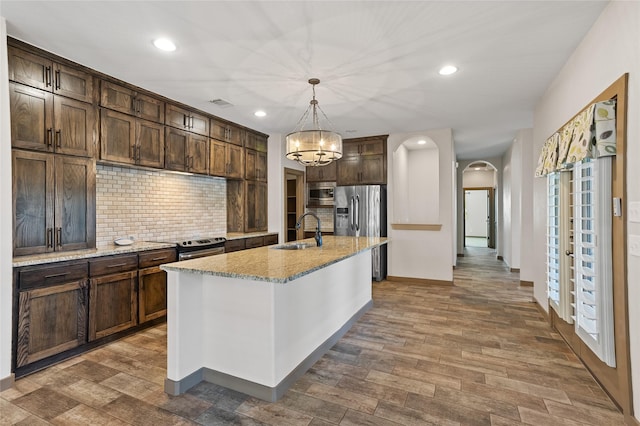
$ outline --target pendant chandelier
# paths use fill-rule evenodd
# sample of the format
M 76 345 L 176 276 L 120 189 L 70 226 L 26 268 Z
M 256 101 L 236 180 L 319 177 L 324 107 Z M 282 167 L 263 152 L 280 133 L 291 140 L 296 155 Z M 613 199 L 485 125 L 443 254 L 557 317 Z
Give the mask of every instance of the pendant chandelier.
M 286 136 L 286 157 L 306 166 L 324 166 L 342 157 L 342 138 L 340 134 L 330 130 L 323 130 L 320 126 L 318 115 L 318 109 L 328 123 L 329 121 L 325 113 L 321 109 L 315 96 L 315 86 L 321 82 L 318 78 L 313 78 L 308 81 L 312 86 L 313 97 L 308 108 L 302 116 L 293 132 Z M 305 129 L 305 126 L 311 115 L 311 129 Z

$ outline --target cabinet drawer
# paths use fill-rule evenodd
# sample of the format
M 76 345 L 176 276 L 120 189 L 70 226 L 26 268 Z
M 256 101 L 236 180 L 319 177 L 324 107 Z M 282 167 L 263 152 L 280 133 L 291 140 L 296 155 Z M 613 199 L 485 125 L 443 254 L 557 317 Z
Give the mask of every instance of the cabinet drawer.
M 227 240 L 225 243 L 225 252 L 229 253 L 230 252 L 238 251 L 246 249 L 245 248 L 245 240 L 243 239 L 238 239 L 236 240 Z
M 249 249 L 263 246 L 264 244 L 264 238 L 262 237 L 253 237 L 245 239 L 245 243 L 246 249 Z
M 141 269 L 155 266 L 167 263 L 175 262 L 177 259 L 176 249 L 167 249 L 165 250 L 157 250 L 146 252 L 142 252 L 138 254 L 139 258 L 138 267 Z
M 26 289 L 64 283 L 81 280 L 88 277 L 88 262 L 86 260 L 82 261 L 64 262 L 20 268 L 18 272 L 18 289 Z
M 134 253 L 135 254 L 118 255 L 99 258 L 89 261 L 89 272 L 91 277 L 112 274 L 134 270 L 136 270 L 138 266 L 138 255 Z
M 264 237 L 264 245 L 271 245 L 278 244 L 278 235 L 268 235 Z

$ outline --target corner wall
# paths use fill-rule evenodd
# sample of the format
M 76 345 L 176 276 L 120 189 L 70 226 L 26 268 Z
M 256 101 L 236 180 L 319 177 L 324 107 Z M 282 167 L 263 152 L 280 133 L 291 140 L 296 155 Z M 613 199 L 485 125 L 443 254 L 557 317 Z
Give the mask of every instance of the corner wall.
M 640 202 L 640 119 L 640 2 L 610 2 L 601 15 L 549 87 L 535 108 L 533 136 L 534 153 L 528 166 L 534 168 L 540 151 L 546 139 L 599 94 L 625 73 L 629 73 L 628 92 L 626 167 L 626 195 L 623 200 L 626 212 L 630 202 Z M 636 419 L 640 419 L 640 303 L 640 258 L 627 253 L 627 272 L 629 329 L 633 399 Z M 546 188 L 544 179 L 538 178 L 533 181 L 533 256 L 534 298 L 544 309 L 548 310 L 545 283 L 545 232 Z M 627 217 L 627 235 L 640 235 L 640 223 L 629 222 Z
M 388 233 L 390 240 L 388 248 L 388 275 L 392 276 L 444 281 L 453 281 L 453 269 L 454 237 L 455 227 L 453 190 L 454 192 L 453 169 L 456 160 L 453 156 L 453 142 L 451 128 L 390 135 L 387 142 L 388 180 L 387 188 L 388 210 Z M 407 230 L 393 230 L 391 226 L 395 216 L 393 203 L 394 197 L 394 187 L 393 156 L 394 152 L 406 139 L 424 137 L 431 139 L 438 146 L 439 154 L 439 202 L 438 223 L 442 224 L 441 231 Z
M 6 19 L 0 16 L 0 76 L 4 76 L 0 80 L 0 182 L 4 182 L 1 191 L 3 201 L 0 205 L 0 274 L 1 278 L 0 283 L 0 391 L 12 385 L 11 364 L 12 308 L 12 243 L 13 239 L 12 210 L 12 185 L 7 183 L 12 182 L 12 165 L 9 102 L 9 96 L 7 55 L 7 44 Z

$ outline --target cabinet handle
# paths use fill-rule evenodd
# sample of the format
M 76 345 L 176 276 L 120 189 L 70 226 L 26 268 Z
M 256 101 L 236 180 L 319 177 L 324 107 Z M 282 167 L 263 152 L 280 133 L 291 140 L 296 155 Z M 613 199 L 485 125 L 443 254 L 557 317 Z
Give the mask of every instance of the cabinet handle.
M 46 143 L 49 148 L 52 147 L 53 143 L 53 130 L 54 129 L 50 128 L 48 129 L 47 130 L 47 138 Z
M 167 258 L 167 256 L 162 257 L 152 258 L 152 261 L 156 261 L 163 260 Z
M 62 247 L 62 228 L 60 227 L 58 228 L 56 228 L 56 246 L 58 247 Z
M 47 228 L 46 233 L 46 247 L 49 248 L 53 248 L 53 229 L 51 228 Z
M 60 72 L 61 71 L 57 70 L 55 72 L 55 90 L 59 90 L 61 88 L 60 79 Z
M 229 140 L 229 142 L 232 138 L 232 129 L 228 128 L 227 130 L 228 130 L 227 140 Z
M 116 268 L 120 267 L 127 266 L 127 263 L 120 263 L 118 264 L 108 265 L 107 268 Z
M 140 146 L 138 145 L 135 149 L 135 156 L 136 156 L 135 160 L 139 162 L 140 160 Z
M 190 128 L 193 129 L 194 127 L 194 117 L 192 116 L 190 116 Z
M 136 150 L 135 149 L 135 145 L 130 145 L 130 158 L 131 158 L 135 161 L 136 158 L 135 157 Z
M 51 67 L 47 66 L 46 68 L 45 66 L 45 76 L 44 74 L 45 80 L 45 86 L 47 87 L 51 86 Z
M 55 135 L 55 144 L 57 148 L 61 148 L 61 130 L 56 130 Z
M 188 116 L 185 114 L 183 114 L 183 126 L 186 128 L 188 128 Z
M 49 279 L 54 278 L 63 277 L 68 275 L 68 273 L 61 273 L 57 274 L 45 275 L 44 279 Z

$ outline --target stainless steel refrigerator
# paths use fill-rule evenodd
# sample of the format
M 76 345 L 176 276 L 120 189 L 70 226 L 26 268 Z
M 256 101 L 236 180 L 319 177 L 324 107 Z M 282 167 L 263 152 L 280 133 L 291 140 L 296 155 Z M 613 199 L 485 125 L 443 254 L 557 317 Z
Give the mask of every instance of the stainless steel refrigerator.
M 387 237 L 386 190 L 386 185 L 364 185 L 362 186 L 339 186 L 334 189 L 334 235 L 341 236 L 374 236 Z M 377 282 L 386 278 L 387 268 L 386 244 L 372 250 L 372 276 Z

